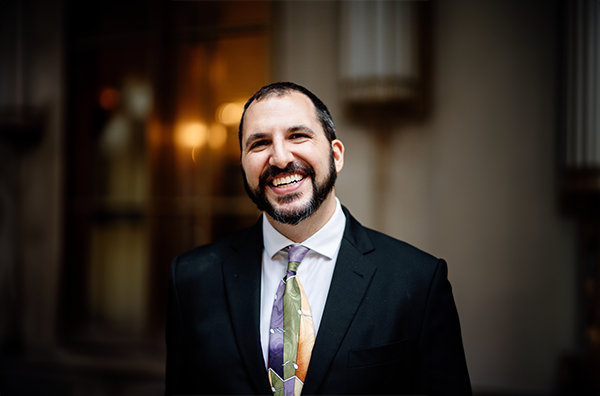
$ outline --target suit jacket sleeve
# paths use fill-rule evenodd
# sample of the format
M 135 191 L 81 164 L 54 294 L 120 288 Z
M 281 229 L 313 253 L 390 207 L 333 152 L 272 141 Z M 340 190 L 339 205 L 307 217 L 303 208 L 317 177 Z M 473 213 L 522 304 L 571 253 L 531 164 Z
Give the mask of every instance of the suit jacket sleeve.
M 454 301 L 450 284 L 447 278 L 447 266 L 444 260 L 439 259 L 429 290 L 418 347 L 420 384 L 429 395 L 471 395 L 471 388 L 463 347 L 458 314 Z

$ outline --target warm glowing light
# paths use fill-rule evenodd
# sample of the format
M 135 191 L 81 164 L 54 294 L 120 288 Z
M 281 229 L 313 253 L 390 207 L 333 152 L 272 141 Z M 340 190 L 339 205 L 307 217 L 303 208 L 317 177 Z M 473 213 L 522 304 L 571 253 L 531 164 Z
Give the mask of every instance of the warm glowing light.
M 227 139 L 227 131 L 226 127 L 222 124 L 218 123 L 213 123 L 210 128 L 209 145 L 211 149 L 215 150 L 221 148 L 225 143 Z
M 244 109 L 244 102 L 228 102 L 230 103 L 225 103 L 219 106 L 217 110 L 216 117 L 218 121 L 225 125 L 233 125 L 238 124 L 240 120 Z
M 175 130 L 174 138 L 177 145 L 182 146 L 193 148 L 199 147 L 203 146 L 206 140 L 207 136 L 207 129 L 206 125 L 200 122 L 191 122 L 189 123 L 183 123 L 178 126 Z
M 112 88 L 106 88 L 102 90 L 99 98 L 99 102 L 101 107 L 106 110 L 113 110 L 118 105 L 119 101 L 119 95 L 118 91 Z

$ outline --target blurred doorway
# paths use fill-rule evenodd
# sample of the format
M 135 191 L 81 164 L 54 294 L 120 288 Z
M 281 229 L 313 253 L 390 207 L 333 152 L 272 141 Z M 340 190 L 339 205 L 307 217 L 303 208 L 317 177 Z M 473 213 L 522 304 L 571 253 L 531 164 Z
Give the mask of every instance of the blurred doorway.
M 197 245 L 209 242 L 256 221 L 259 214 L 244 192 L 240 174 L 237 126 L 245 100 L 268 81 L 270 58 L 270 2 L 168 2 L 86 3 L 66 1 L 67 102 L 65 262 L 63 284 L 61 329 L 62 343 L 73 350 L 96 356 L 135 351 L 153 354 L 158 362 L 163 358 L 164 323 L 168 269 L 175 256 Z

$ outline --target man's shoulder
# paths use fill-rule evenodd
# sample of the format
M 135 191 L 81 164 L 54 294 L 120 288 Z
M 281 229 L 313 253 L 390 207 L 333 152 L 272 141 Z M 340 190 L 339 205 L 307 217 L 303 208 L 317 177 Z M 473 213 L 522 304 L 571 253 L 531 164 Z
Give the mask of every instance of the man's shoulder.
M 243 248 L 243 244 L 252 239 L 262 238 L 262 235 L 255 235 L 261 232 L 261 228 L 256 225 L 242 229 L 213 242 L 195 247 L 177 256 L 172 263 L 172 270 L 177 272 L 200 271 L 207 270 L 219 265 L 225 258 L 237 249 Z
M 354 249 L 362 254 L 363 258 L 377 267 L 379 275 L 383 279 L 403 282 L 410 278 L 414 285 L 428 284 L 438 270 L 445 267 L 445 262 L 422 250 L 406 242 L 394 237 L 363 226 L 346 210 L 347 222 L 345 236 L 345 243 L 353 245 Z
M 361 225 L 346 209 L 347 220 L 348 222 L 345 237 L 361 251 L 365 254 L 370 255 L 392 257 L 410 261 L 417 261 L 421 263 L 435 263 L 440 260 L 436 257 L 404 241 L 389 235 Z
M 370 241 L 372 245 L 372 249 L 365 253 L 363 257 L 376 266 L 381 279 L 388 281 L 403 283 L 409 278 L 412 285 L 420 285 L 429 284 L 431 279 L 441 268 L 443 273 L 447 269 L 445 261 L 436 257 L 431 254 L 404 241 L 378 231 L 366 227 L 362 227 L 366 236 Z
M 439 259 L 431 254 L 409 243 L 384 233 L 365 227 L 364 228 L 365 232 L 373 244 L 375 251 L 379 251 L 382 254 L 400 257 L 409 260 L 415 260 L 421 262 L 428 262 L 433 263 L 438 261 Z

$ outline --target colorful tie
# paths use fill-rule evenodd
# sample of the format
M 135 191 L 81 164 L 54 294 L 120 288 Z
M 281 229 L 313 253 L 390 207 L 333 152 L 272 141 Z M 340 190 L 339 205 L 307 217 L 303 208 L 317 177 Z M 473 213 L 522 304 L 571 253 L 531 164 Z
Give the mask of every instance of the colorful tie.
M 297 269 L 309 249 L 303 246 L 288 246 L 288 269 L 278 288 L 273 307 L 269 341 L 269 378 L 274 396 L 300 396 L 315 339 L 312 316 L 306 295 L 303 288 L 296 275 Z

